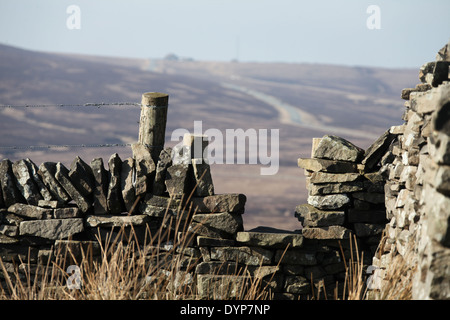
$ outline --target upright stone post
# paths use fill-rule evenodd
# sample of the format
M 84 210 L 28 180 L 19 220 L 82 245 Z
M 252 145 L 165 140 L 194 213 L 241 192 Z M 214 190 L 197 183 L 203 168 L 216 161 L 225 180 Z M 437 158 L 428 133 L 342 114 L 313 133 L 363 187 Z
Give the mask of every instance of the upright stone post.
M 155 164 L 157 163 L 159 154 L 164 149 L 166 123 L 167 117 L 168 100 L 169 98 L 168 94 L 156 92 L 147 92 L 142 95 L 139 134 L 139 143 L 143 145 L 148 149 Z

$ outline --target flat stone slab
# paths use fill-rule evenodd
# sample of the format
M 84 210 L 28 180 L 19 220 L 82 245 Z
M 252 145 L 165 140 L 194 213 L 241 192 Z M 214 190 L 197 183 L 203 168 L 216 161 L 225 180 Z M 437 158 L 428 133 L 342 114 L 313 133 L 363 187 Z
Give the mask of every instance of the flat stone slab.
M 309 171 L 319 172 L 340 173 L 357 173 L 358 171 L 356 163 L 340 161 L 323 159 L 303 158 L 298 158 L 298 166 Z
M 230 238 L 234 236 L 238 231 L 243 231 L 243 222 L 241 214 L 234 214 L 226 212 L 209 214 L 194 214 L 190 225 L 187 232 L 192 232 L 197 234 L 215 238 Z
M 314 151 L 312 155 L 313 158 L 336 160 L 344 161 L 357 162 L 361 160 L 365 151 L 352 143 L 345 139 L 337 136 L 331 135 L 325 135 L 320 141 Z
M 274 255 L 273 251 L 257 247 L 213 247 L 210 249 L 211 253 L 211 259 L 215 260 L 226 261 L 233 261 L 241 264 L 254 266 L 265 265 L 270 264 Z
M 302 229 L 303 236 L 307 239 L 316 239 L 320 240 L 331 239 L 348 239 L 350 236 L 350 230 L 344 227 L 340 226 L 331 226 L 327 227 L 320 227 L 306 228 Z
M 310 181 L 312 183 L 335 183 L 352 182 L 356 181 L 362 177 L 359 173 L 330 173 L 318 172 L 314 172 L 311 174 Z
M 90 227 L 120 227 L 125 226 L 123 227 L 134 226 L 139 226 L 143 225 L 149 221 L 149 216 L 145 215 L 118 216 L 106 215 L 96 216 L 92 215 L 87 217 L 86 221 L 86 225 Z
M 314 196 L 318 195 L 339 194 L 356 192 L 364 190 L 364 183 L 361 181 L 354 181 L 356 182 L 333 183 L 327 183 L 315 184 L 311 183 L 308 188 L 309 194 Z
M 73 218 L 77 218 L 82 216 L 82 214 L 79 208 L 75 207 L 69 207 L 65 208 L 57 208 L 53 210 L 53 217 L 56 219 L 62 219 Z
M 72 219 L 60 219 L 40 220 L 36 220 L 24 221 L 20 223 L 20 235 L 27 235 L 39 237 L 54 240 L 62 239 L 67 238 L 83 231 L 84 227 L 83 218 L 74 218 Z
M 326 211 L 318 209 L 312 205 L 306 204 L 302 204 L 297 206 L 295 211 L 295 215 L 302 224 L 303 227 L 323 227 L 335 225 L 343 225 L 345 221 L 345 211 Z
M 235 213 L 243 213 L 244 211 L 246 200 L 246 196 L 243 194 L 219 194 L 211 196 L 203 197 L 192 197 L 191 202 L 193 206 L 193 210 L 199 213 L 224 212 Z
M 307 200 L 310 205 L 319 209 L 326 210 L 332 210 L 339 209 L 350 203 L 350 198 L 345 194 L 332 194 L 334 195 L 314 196 L 308 196 Z
M 16 203 L 9 207 L 8 208 L 8 212 L 13 213 L 16 215 L 27 218 L 31 219 L 35 219 L 39 220 L 44 219 L 50 219 L 52 216 L 53 209 L 47 209 L 36 206 L 19 203 Z
M 236 236 L 236 240 L 237 242 L 247 246 L 256 246 L 276 248 L 285 248 L 289 245 L 290 248 L 301 247 L 303 243 L 303 234 L 291 232 L 281 233 L 249 232 L 238 232 Z

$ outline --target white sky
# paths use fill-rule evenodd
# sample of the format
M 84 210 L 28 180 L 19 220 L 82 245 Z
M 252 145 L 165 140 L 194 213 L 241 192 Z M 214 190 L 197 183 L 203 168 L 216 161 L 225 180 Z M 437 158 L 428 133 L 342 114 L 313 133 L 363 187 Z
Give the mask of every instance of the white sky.
M 388 1 L 374 0 L 312 0 L 308 1 L 290 0 L 37 0 L 0 0 L 0 43 L 33 50 L 144 58 L 159 58 L 171 53 L 200 60 L 214 60 L 229 61 L 237 57 L 240 61 L 328 63 L 333 64 L 418 68 L 424 63 L 435 59 L 436 52 L 450 39 L 450 0 L 392 0 Z M 80 6 L 80 30 L 69 30 L 65 24 L 69 16 L 65 11 L 70 4 Z M 370 15 L 366 11 L 370 4 L 380 7 L 380 30 L 367 29 L 366 22 Z

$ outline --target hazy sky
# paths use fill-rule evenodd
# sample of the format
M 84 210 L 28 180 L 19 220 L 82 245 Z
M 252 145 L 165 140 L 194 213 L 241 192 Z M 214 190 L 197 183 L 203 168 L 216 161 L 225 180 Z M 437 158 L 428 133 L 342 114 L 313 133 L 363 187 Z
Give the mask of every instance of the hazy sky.
M 418 68 L 425 62 L 434 60 L 436 53 L 450 38 L 450 0 L 392 0 L 388 1 L 372 0 L 313 0 L 309 1 L 287 0 L 0 0 L 0 43 L 36 50 L 114 56 L 148 58 L 159 58 L 171 53 L 200 60 L 214 60 L 229 61 L 237 57 L 240 61 L 329 63 L 335 64 Z M 80 10 L 79 21 L 73 12 L 67 13 L 67 8 L 75 4 Z M 369 5 L 379 6 L 379 16 L 374 16 L 374 11 L 367 13 Z M 367 24 L 368 18 L 372 25 L 379 22 L 380 29 L 368 29 Z M 69 18 L 72 28 L 78 20 L 80 29 L 69 29 L 66 24 Z

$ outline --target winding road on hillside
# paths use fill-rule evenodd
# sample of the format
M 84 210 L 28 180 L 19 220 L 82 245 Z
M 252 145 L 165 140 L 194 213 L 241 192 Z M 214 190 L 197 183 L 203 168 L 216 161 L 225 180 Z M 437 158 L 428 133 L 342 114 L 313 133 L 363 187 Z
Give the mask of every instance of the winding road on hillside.
M 370 133 L 361 130 L 338 127 L 331 126 L 323 124 L 316 116 L 303 110 L 298 107 L 289 104 L 274 96 L 233 83 L 223 82 L 220 84 L 225 88 L 244 93 L 275 108 L 279 113 L 280 122 L 287 124 L 323 131 L 328 134 L 343 134 L 358 137 L 365 137 L 376 138 L 375 134 L 372 137 Z

